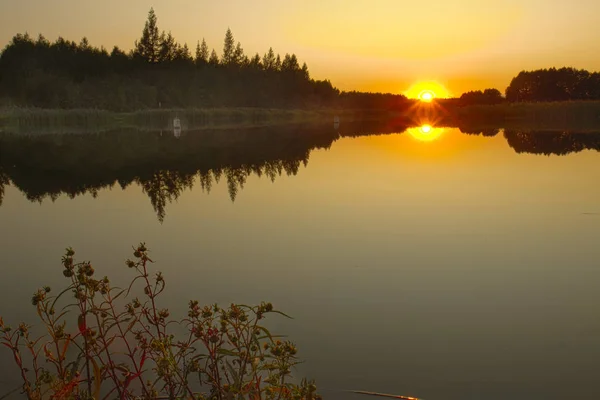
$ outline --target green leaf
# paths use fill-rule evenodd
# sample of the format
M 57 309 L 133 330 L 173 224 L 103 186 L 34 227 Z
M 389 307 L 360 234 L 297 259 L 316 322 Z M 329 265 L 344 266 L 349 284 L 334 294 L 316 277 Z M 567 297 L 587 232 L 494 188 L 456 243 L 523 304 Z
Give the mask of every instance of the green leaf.
M 238 374 L 235 370 L 231 364 L 228 360 L 226 360 L 226 364 L 228 368 L 229 372 L 230 372 L 234 379 L 235 387 L 237 388 L 241 387 L 241 384 L 240 379 Z
M 261 326 L 257 326 L 256 329 L 258 329 L 264 332 L 271 341 L 273 340 L 273 337 L 267 328 Z
M 294 318 L 280 311 L 274 310 L 270 311 L 270 312 L 279 314 L 286 317 L 290 319 L 294 319 Z
M 218 348 L 220 349 L 217 349 L 217 353 L 220 354 L 237 357 L 241 356 L 239 352 L 235 352 L 227 349 Z

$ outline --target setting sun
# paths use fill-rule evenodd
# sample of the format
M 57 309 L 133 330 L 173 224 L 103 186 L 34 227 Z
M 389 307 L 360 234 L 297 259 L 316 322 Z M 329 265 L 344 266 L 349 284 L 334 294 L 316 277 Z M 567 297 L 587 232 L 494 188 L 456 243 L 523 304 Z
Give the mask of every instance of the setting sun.
M 436 98 L 445 98 L 450 97 L 449 91 L 441 84 L 435 81 L 422 81 L 414 84 L 404 93 L 408 98 L 414 99 L 418 99 L 424 102 L 430 102 Z
M 430 90 L 425 90 L 419 94 L 419 99 L 422 101 L 426 102 L 430 102 L 436 97 L 434 92 Z

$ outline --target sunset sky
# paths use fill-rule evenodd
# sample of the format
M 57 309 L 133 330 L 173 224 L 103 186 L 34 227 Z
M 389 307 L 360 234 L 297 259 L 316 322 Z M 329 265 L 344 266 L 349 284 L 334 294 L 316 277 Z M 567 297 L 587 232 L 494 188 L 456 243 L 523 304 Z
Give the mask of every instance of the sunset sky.
M 140 35 L 149 9 L 152 5 L 157 12 L 160 30 L 170 30 L 179 42 L 187 42 L 192 49 L 204 36 L 209 46 L 221 54 L 224 34 L 229 26 L 236 40 L 241 42 L 246 54 L 264 53 L 271 45 L 277 53 L 296 53 L 301 61 L 306 61 L 314 78 L 331 80 L 334 85 L 344 90 L 355 90 L 405 93 L 415 81 L 439 81 L 454 96 L 465 91 L 495 87 L 503 92 L 513 76 L 523 69 L 569 66 L 600 71 L 600 0 L 432 0 L 426 1 L 382 0 L 362 1 L 340 0 L 218 0 L 105 0 L 96 2 L 76 0 L 0 0 L 0 46 L 4 47 L 15 33 L 28 32 L 34 36 L 41 32 L 52 41 L 59 36 L 78 41 L 85 35 L 93 45 L 129 49 Z

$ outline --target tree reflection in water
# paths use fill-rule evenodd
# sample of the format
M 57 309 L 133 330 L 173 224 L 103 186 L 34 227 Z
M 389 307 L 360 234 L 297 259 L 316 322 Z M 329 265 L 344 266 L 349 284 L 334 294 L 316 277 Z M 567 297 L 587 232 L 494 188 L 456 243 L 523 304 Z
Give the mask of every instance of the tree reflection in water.
M 47 198 L 53 201 L 63 194 L 71 198 L 88 193 L 96 197 L 100 190 L 117 185 L 124 189 L 133 183 L 138 184 L 149 198 L 158 218 L 162 222 L 166 216 L 167 205 L 176 200 L 197 181 L 203 190 L 210 193 L 214 185 L 225 178 L 230 198 L 234 202 L 251 175 L 265 176 L 273 182 L 281 175 L 295 175 L 308 163 L 311 150 L 330 147 L 338 138 L 404 132 L 408 127 L 391 122 L 365 121 L 360 123 L 342 124 L 338 130 L 330 126 L 296 126 L 188 132 L 180 138 L 145 132 L 120 132 L 78 135 L 0 136 L 0 206 L 7 186 L 12 183 L 31 201 L 40 202 Z M 505 129 L 503 134 L 509 146 L 519 153 L 564 155 L 586 149 L 600 150 L 600 133 L 536 131 L 522 131 Z M 500 134 L 500 129 L 483 129 L 459 127 L 462 133 L 491 137 Z

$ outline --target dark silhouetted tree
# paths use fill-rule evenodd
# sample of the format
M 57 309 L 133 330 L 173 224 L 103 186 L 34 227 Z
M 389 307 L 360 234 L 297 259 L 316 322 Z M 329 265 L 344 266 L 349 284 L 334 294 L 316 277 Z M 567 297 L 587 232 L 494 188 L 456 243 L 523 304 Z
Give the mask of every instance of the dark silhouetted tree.
M 572 68 L 551 68 L 531 71 L 522 71 L 515 77 L 511 81 L 505 92 L 507 100 L 511 102 L 528 102 L 551 101 L 582 100 L 592 100 L 600 98 L 600 83 L 598 80 L 597 73 L 591 73 L 585 70 L 580 70 Z
M 232 61 L 234 65 L 236 65 L 240 66 L 244 64 L 246 59 L 246 57 L 244 54 L 244 52 L 240 42 L 239 43 L 238 41 L 233 54 L 233 59 Z
M 462 94 L 459 100 L 460 105 L 474 105 L 479 104 L 488 105 L 499 104 L 503 102 L 504 100 L 500 91 L 496 89 L 486 89 L 483 91 L 473 91 L 467 92 Z
M 263 57 L 262 63 L 266 71 L 272 71 L 276 70 L 276 57 L 274 52 L 272 48 L 269 48 L 269 50 Z
M 214 49 L 210 54 L 205 40 L 197 44 L 193 57 L 187 45 L 180 45 L 170 32 L 158 31 L 156 14 L 152 8 L 145 23 L 141 38 L 136 41 L 133 51 L 126 53 L 116 47 L 109 53 L 105 49 L 93 47 L 85 38 L 79 44 L 59 37 L 53 44 L 41 36 L 34 40 L 28 35 L 16 35 L 0 54 L 0 91 L 3 104 L 52 108 L 93 108 L 126 111 L 155 107 L 159 104 L 164 107 L 333 107 L 351 102 L 356 108 L 373 108 L 376 103 L 388 107 L 397 100 L 372 94 L 342 97 L 328 80 L 311 80 L 308 66 L 300 61 L 295 54 L 286 54 L 283 60 L 270 48 L 261 60 L 258 54 L 250 59 L 245 55 L 240 41 L 234 46 L 233 35 L 229 29 L 225 36 L 223 59 L 219 59 Z M 203 68 L 207 63 L 212 68 Z
M 160 38 L 159 56 L 158 58 L 161 63 L 173 61 L 177 57 L 178 48 L 175 40 L 170 31 L 167 35 L 163 32 Z
M 310 76 L 307 64 L 304 62 L 301 69 L 302 75 L 305 80 L 310 80 Z
M 250 61 L 249 66 L 257 70 L 260 70 L 262 66 L 261 63 L 261 58 L 259 54 L 257 52 Z
M 195 62 L 197 66 L 199 66 L 206 65 L 208 62 L 210 54 L 205 39 L 203 39 L 201 45 L 199 41 L 198 43 L 195 55 Z
M 218 66 L 220 62 L 216 51 L 213 49 L 210 56 L 208 63 L 212 66 Z
M 230 28 L 228 28 L 225 36 L 223 48 L 223 54 L 221 58 L 222 64 L 227 66 L 231 65 L 235 63 L 235 43 L 233 35 Z
M 157 23 L 157 18 L 153 8 L 151 8 L 148 14 L 148 18 L 145 24 L 140 41 L 135 43 L 135 54 L 139 56 L 147 62 L 150 63 L 155 63 L 159 61 L 159 55 L 161 40 Z
M 274 65 L 274 70 L 276 71 L 280 71 L 282 66 L 282 64 L 281 59 L 279 54 L 277 54 L 276 59 Z

